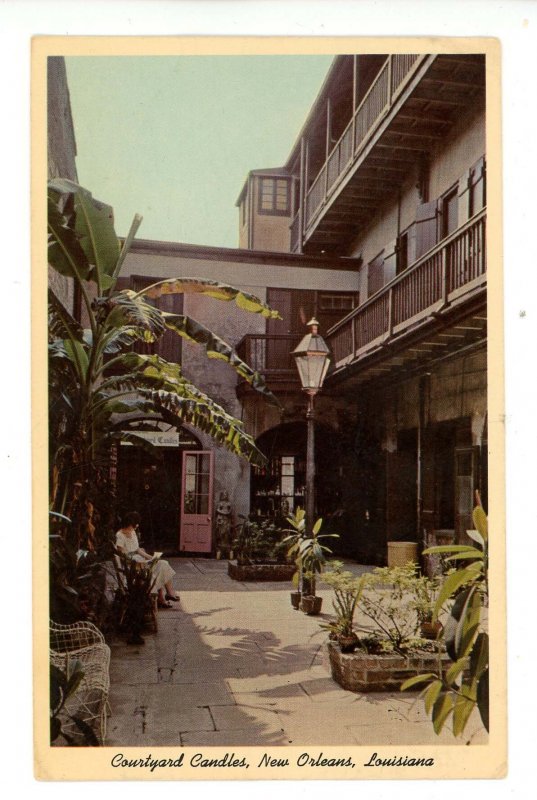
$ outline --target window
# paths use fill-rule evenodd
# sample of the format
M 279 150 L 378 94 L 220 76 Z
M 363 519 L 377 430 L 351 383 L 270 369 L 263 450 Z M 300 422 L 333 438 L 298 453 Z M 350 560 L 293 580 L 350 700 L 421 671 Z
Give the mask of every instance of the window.
M 290 186 L 287 178 L 264 178 L 260 178 L 258 208 L 259 213 L 264 214 L 287 216 L 290 214 Z
M 338 311 L 347 312 L 354 308 L 354 296 L 351 294 L 343 294 L 339 293 L 329 294 L 324 293 L 319 294 L 318 307 L 318 311 L 334 312 Z

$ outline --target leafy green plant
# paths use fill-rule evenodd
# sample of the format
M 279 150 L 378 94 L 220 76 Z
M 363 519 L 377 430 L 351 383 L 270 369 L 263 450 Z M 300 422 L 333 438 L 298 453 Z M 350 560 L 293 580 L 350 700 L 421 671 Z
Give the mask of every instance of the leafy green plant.
M 266 563 L 272 561 L 285 561 L 285 546 L 282 541 L 282 530 L 268 519 L 261 522 L 255 520 L 242 517 L 242 522 L 237 526 L 233 549 L 236 555 L 237 561 L 240 565 Z
M 67 673 L 54 665 L 50 664 L 50 738 L 51 744 L 55 742 L 61 737 L 70 746 L 98 746 L 99 742 L 94 732 L 88 723 L 77 715 L 72 715 L 66 712 L 65 706 L 70 697 L 74 695 L 84 677 L 84 671 L 82 663 L 78 660 L 69 664 Z M 81 733 L 80 741 L 65 730 L 62 723 L 64 716 L 68 718 Z
M 433 547 L 424 552 L 443 554 L 448 562 L 460 566 L 445 578 L 441 587 L 432 618 L 437 619 L 441 608 L 448 601 L 452 602 L 443 634 L 447 653 L 453 663 L 446 673 L 427 673 L 408 680 L 401 686 L 401 690 L 412 689 L 425 683 L 422 692 L 427 713 L 431 714 L 434 730 L 438 735 L 450 717 L 454 736 L 461 736 L 473 711 L 477 707 L 485 730 L 489 730 L 489 638 L 482 624 L 482 611 L 488 596 L 488 521 L 483 508 L 479 504 L 473 511 L 474 530 L 467 532 L 475 545 L 454 545 Z
M 276 402 L 260 375 L 243 362 L 227 343 L 190 317 L 160 310 L 152 303 L 164 294 L 199 293 L 224 301 L 233 301 L 242 309 L 268 317 L 280 316 L 254 296 L 216 281 L 193 278 L 176 278 L 160 281 L 137 292 L 117 289 L 118 276 L 142 219 L 136 216 L 123 243 L 115 233 L 111 207 L 93 198 L 90 192 L 69 180 L 57 179 L 49 183 L 48 208 L 48 256 L 50 267 L 73 281 L 81 299 L 85 330 L 49 289 L 49 349 L 50 509 L 72 518 L 78 548 L 93 549 L 110 524 L 110 488 L 107 477 L 110 445 L 122 440 L 141 445 L 141 438 L 122 429 L 135 417 L 165 421 L 176 426 L 187 421 L 236 454 L 261 465 L 266 460 L 239 422 L 183 375 L 180 366 L 153 355 L 142 355 L 131 350 L 137 342 L 153 343 L 168 330 L 204 348 L 208 357 L 227 361 L 238 374 L 268 398 Z
M 79 549 L 70 534 L 70 520 L 64 517 L 61 521 L 65 527 L 64 536 L 54 532 L 59 521 L 56 515 L 51 515 L 51 533 L 49 537 L 49 599 L 51 620 L 63 624 L 68 624 L 81 619 L 87 619 L 102 627 L 107 612 L 104 594 L 106 578 L 104 564 L 110 554 L 110 548 L 104 544 L 93 551 Z
M 354 615 L 364 587 L 364 577 L 357 578 L 349 571 L 343 570 L 343 563 L 335 561 L 329 563 L 329 569 L 323 573 L 323 582 L 332 588 L 334 595 L 332 603 L 335 614 L 335 621 L 321 624 L 322 628 L 329 630 L 332 635 L 340 641 L 356 636 L 356 644 L 358 644 L 358 637 L 355 633 L 354 626 Z
M 415 565 L 410 562 L 404 566 L 392 567 L 378 567 L 364 576 L 363 589 L 359 603 L 360 612 L 374 624 L 373 632 L 376 641 L 380 642 L 383 650 L 390 650 L 403 654 L 416 647 L 417 643 L 419 622 L 415 606 L 415 590 L 416 580 Z
M 305 512 L 302 508 L 298 507 L 294 514 L 288 517 L 287 520 L 294 530 L 282 542 L 288 547 L 288 556 L 294 560 L 297 567 L 294 580 L 304 594 L 315 596 L 316 592 L 316 575 L 321 573 L 326 562 L 326 556 L 331 553 L 330 548 L 321 543 L 320 539 L 333 538 L 339 538 L 336 533 L 319 535 L 322 524 L 322 518 L 318 519 L 313 526 L 311 537 L 306 535 L 305 526 Z
M 414 577 L 411 587 L 413 594 L 412 606 L 415 610 L 420 624 L 432 622 L 439 593 L 439 584 L 440 582 L 438 578 L 430 578 L 424 575 Z

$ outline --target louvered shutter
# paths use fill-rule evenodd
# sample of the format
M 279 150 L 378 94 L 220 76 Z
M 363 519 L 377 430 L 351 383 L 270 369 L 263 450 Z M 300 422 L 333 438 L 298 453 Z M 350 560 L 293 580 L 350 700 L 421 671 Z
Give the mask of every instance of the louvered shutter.
M 415 261 L 436 245 L 438 238 L 438 230 L 437 219 L 438 215 L 437 200 L 419 205 L 416 212 L 415 237 Z

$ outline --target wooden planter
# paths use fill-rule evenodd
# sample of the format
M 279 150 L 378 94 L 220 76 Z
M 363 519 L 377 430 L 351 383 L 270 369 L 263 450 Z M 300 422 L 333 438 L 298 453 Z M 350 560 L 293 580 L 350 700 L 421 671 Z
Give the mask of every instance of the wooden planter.
M 296 570 L 295 564 L 276 563 L 268 564 L 252 564 L 240 565 L 235 561 L 228 561 L 228 576 L 234 580 L 240 581 L 265 582 L 272 581 L 276 582 L 285 581 L 290 581 Z
M 394 691 L 399 691 L 401 684 L 407 679 L 417 675 L 429 672 L 437 672 L 439 660 L 438 655 L 424 651 L 418 651 L 406 657 L 395 654 L 370 655 L 359 652 L 349 653 L 342 653 L 339 646 L 336 642 L 328 642 L 328 648 L 332 679 L 345 689 L 355 692 Z M 442 654 L 440 658 L 444 674 L 453 663 L 446 654 Z M 423 686 L 417 686 L 416 691 L 422 690 Z

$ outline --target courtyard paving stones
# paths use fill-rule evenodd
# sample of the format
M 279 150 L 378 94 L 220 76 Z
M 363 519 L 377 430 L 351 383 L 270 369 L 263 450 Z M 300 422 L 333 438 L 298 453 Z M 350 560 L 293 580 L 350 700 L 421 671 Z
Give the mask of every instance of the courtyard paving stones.
M 157 634 L 146 634 L 145 645 L 133 647 L 118 641 L 112 644 L 110 704 L 112 711 L 108 724 L 107 746 L 213 746 L 218 747 L 300 745 L 460 744 L 447 729 L 437 738 L 417 696 L 380 693 L 362 695 L 344 690 L 332 681 L 325 647 L 326 633 L 318 625 L 330 615 L 330 591 L 321 589 L 326 614 L 313 618 L 291 609 L 289 598 L 290 583 L 240 583 L 227 577 L 227 562 L 200 558 L 170 560 L 177 573 L 175 583 L 182 600 L 172 608 L 159 611 Z M 476 722 L 465 737 L 475 743 L 486 741 Z M 367 569 L 358 565 L 350 566 L 358 574 Z

